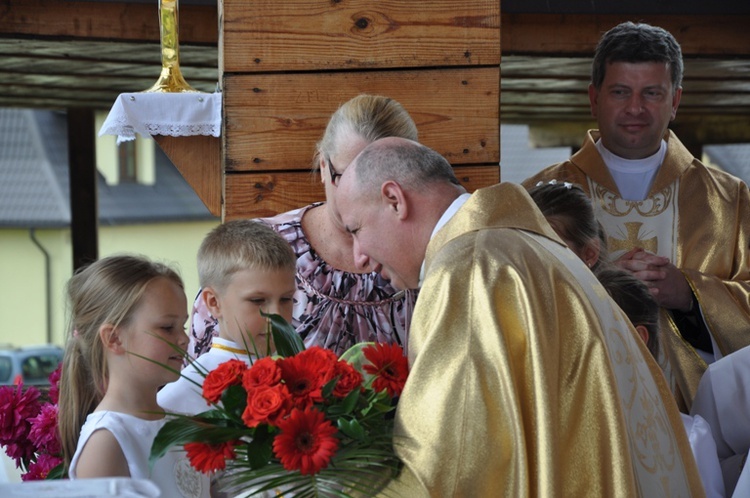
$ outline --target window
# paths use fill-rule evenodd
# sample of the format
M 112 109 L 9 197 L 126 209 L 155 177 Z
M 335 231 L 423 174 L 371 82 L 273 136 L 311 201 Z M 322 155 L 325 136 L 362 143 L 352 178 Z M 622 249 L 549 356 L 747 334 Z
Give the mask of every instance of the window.
M 138 181 L 137 174 L 136 147 L 136 140 L 130 140 L 122 143 L 117 147 L 118 161 L 119 183 L 135 183 Z

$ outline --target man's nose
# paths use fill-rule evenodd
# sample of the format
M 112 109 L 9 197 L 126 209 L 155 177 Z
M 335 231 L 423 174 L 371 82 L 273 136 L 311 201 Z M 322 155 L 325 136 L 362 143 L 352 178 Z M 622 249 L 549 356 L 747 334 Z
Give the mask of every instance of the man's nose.
M 633 114 L 638 114 L 642 112 L 644 107 L 643 100 L 642 96 L 635 94 L 629 99 L 628 106 L 628 111 Z

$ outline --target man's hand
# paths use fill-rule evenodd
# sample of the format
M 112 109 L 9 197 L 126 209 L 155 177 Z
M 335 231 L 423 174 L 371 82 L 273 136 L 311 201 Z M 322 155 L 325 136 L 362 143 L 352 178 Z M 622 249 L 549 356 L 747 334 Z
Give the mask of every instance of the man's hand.
M 669 309 L 674 309 L 684 312 L 691 311 L 693 297 L 692 291 L 682 272 L 665 257 L 659 256 L 639 248 L 634 248 L 623 255 L 614 264 L 630 272 L 637 278 L 645 283 L 659 305 Z

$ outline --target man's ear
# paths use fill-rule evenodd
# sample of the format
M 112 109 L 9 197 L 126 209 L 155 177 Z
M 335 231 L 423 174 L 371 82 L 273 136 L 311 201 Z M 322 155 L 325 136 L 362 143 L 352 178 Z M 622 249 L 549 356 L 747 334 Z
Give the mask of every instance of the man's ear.
M 390 180 L 383 183 L 381 187 L 381 196 L 390 211 L 397 215 L 398 219 L 403 220 L 408 216 L 408 207 L 406 201 L 406 197 L 405 193 L 399 184 L 392 180 Z
M 672 98 L 672 108 L 670 121 L 673 121 L 676 117 L 677 110 L 679 106 L 681 98 L 682 90 L 682 86 L 675 91 L 675 92 Z
M 217 319 L 221 318 L 221 308 L 220 299 L 216 291 L 213 287 L 209 286 L 203 289 L 201 296 L 203 300 L 206 307 L 213 317 Z
M 593 84 L 590 84 L 588 88 L 588 93 L 589 97 L 591 114 L 593 118 L 597 119 L 598 109 L 598 97 L 599 91 L 595 88 Z
M 641 338 L 643 340 L 644 344 L 648 344 L 649 335 L 649 331 L 645 325 L 636 325 L 635 328 L 638 334 Z
M 125 348 L 122 342 L 119 331 L 113 324 L 102 324 L 99 329 L 99 336 L 105 349 L 110 351 L 115 354 L 122 354 L 125 352 Z

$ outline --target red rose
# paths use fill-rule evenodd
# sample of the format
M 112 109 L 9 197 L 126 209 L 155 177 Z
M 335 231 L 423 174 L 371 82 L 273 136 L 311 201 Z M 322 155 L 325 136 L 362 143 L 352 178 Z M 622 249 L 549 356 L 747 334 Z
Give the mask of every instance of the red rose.
M 224 391 L 230 386 L 241 384 L 244 372 L 249 368 L 243 360 L 231 359 L 219 365 L 220 366 L 208 373 L 203 383 L 203 394 L 204 398 L 213 403 L 218 403 Z
M 252 366 L 244 373 L 243 377 L 242 384 L 246 391 L 259 386 L 272 386 L 279 383 L 281 379 L 281 371 L 276 361 L 268 357 L 265 357 L 254 362 Z
M 404 387 L 408 374 L 408 362 L 407 358 L 403 356 L 403 350 L 398 344 L 386 344 L 378 343 L 363 349 L 364 357 L 372 364 L 363 366 L 364 371 L 375 376 L 372 386 L 377 392 L 387 390 L 389 395 L 392 397 L 400 395 Z
M 289 392 L 286 386 L 282 384 L 278 384 L 274 386 L 260 386 L 248 391 L 247 398 L 247 405 L 242 415 L 243 422 L 249 427 L 254 427 L 259 424 L 266 423 L 272 425 L 276 425 L 280 419 L 287 415 L 292 406 L 292 400 Z
M 337 361 L 334 367 L 333 372 L 334 377 L 339 376 L 333 392 L 334 397 L 344 398 L 355 389 L 361 387 L 363 381 L 363 377 L 361 373 L 355 369 L 352 365 L 345 361 Z

